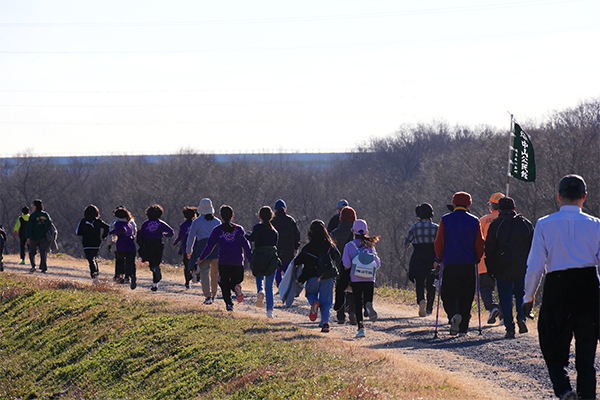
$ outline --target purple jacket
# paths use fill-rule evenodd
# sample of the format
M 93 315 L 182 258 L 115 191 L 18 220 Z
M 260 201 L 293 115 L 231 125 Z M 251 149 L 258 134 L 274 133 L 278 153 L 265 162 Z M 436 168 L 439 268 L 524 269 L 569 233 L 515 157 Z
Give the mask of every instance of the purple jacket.
M 357 247 L 361 246 L 361 239 L 354 239 L 346 244 L 343 251 L 342 260 L 342 264 L 346 269 L 350 269 L 350 278 L 351 282 L 375 282 L 375 274 L 372 279 L 359 277 L 355 275 L 352 266 L 352 260 L 353 256 L 357 253 Z M 376 264 L 376 269 L 379 269 L 380 265 L 380 259 L 377 255 L 375 248 L 370 247 L 366 247 L 366 252 L 374 255 L 374 257 Z
M 116 251 L 135 251 L 135 241 L 134 228 L 132 223 L 127 221 L 124 219 L 117 219 L 112 230 L 109 233 L 109 235 L 117 235 L 116 247 Z
M 179 232 L 177 237 L 173 243 L 175 247 L 178 243 L 182 243 L 180 245 L 180 249 L 179 254 L 185 254 L 186 252 L 186 246 L 189 232 L 191 225 L 193 221 L 191 220 L 187 220 L 180 224 L 179 228 Z
M 223 231 L 223 224 L 214 227 L 209 237 L 206 245 L 199 259 L 203 260 L 207 258 L 215 246 L 219 243 L 218 263 L 222 265 L 235 265 L 239 266 L 244 264 L 244 255 L 249 258 L 251 253 L 250 245 L 245 236 L 245 231 L 241 226 L 234 224 L 234 231 L 230 233 Z
M 165 222 L 159 219 L 157 220 L 147 220 L 143 223 L 138 235 L 140 240 L 158 239 L 162 239 L 164 237 L 172 237 L 174 234 L 174 230 Z

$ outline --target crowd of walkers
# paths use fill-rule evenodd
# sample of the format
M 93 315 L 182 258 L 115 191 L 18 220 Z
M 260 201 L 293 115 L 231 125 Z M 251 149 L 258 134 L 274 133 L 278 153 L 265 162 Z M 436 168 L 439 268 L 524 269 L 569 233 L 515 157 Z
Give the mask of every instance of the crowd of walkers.
M 528 332 L 526 318 L 532 318 L 533 301 L 542 277 L 546 274 L 538 324 L 540 345 L 556 395 L 562 399 L 595 398 L 596 380 L 594 362 L 599 333 L 600 304 L 598 269 L 600 254 L 600 220 L 581 211 L 588 191 L 584 179 L 576 175 L 567 175 L 559 182 L 557 197 L 561 210 L 538 220 L 536 227 L 517 211 L 515 200 L 499 192 L 491 195 L 488 202 L 490 213 L 480 218 L 470 213 L 471 195 L 465 192 L 456 192 L 438 224 L 433 222 L 434 209 L 426 202 L 414 209 L 418 221 L 409 227 L 403 243 L 405 251 L 412 245 L 408 276 L 415 286 L 418 317 L 436 314 L 436 337 L 441 303 L 447 317 L 450 335 L 462 337 L 468 334 L 473 302 L 477 296 L 479 330 L 481 334 L 481 304 L 488 313 L 486 324 L 493 324 L 499 319 L 504 326 L 507 340 Z M 273 209 L 265 205 L 258 210 L 259 222 L 248 232 L 234 222 L 234 209 L 222 204 L 217 215 L 210 199 L 204 197 L 197 207 L 183 207 L 183 223 L 174 242 L 182 256 L 185 289 L 200 281 L 206 305 L 214 304 L 218 286 L 227 311 L 233 311 L 235 302 L 243 302 L 244 264 L 249 262 L 256 284 L 256 307 L 265 307 L 267 317 L 274 317 L 274 288 L 278 288 L 285 307 L 289 305 L 302 287 L 309 304 L 309 320 L 318 322 L 322 332 L 329 332 L 332 306 L 338 323 L 357 325 L 356 338 L 365 337 L 364 316 L 373 322 L 379 317 L 373 305 L 375 281 L 380 262 L 375 246 L 380 237 L 369 235 L 368 225 L 344 199 L 337 202 L 337 212 L 326 225 L 322 220 L 312 220 L 307 235 L 307 243 L 300 248 L 300 234 L 295 219 L 287 213 L 285 200 L 276 200 Z M 116 258 L 114 280 L 136 289 L 136 254 L 152 273 L 152 291 L 156 291 L 162 278 L 161 265 L 164 247 L 163 238 L 174 236 L 174 230 L 162 218 L 163 208 L 155 203 L 145 210 L 147 218 L 138 229 L 129 211 L 123 205 L 116 208 L 110 225 L 103 221 L 96 205 L 87 205 L 75 233 L 82 237 L 83 250 L 94 282 L 98 280 L 98 251 L 105 240 Z M 48 249 L 56 239 L 57 231 L 41 200 L 33 200 L 32 213 L 24 206 L 12 232 L 19 237 L 21 264 L 25 264 L 25 258 L 28 248 L 32 274 L 36 270 L 36 253 L 40 254 L 39 270 L 46 274 Z M 572 337 L 576 339 L 577 390 L 573 391 L 566 371 Z M 1 251 L 7 234 L 0 225 L 0 271 L 2 267 Z

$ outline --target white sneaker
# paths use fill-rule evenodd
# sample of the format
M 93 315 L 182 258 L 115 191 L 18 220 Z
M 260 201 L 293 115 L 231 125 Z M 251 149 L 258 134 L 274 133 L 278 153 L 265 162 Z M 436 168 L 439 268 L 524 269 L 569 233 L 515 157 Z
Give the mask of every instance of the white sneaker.
M 419 302 L 419 314 L 418 312 L 419 317 L 426 317 L 427 313 L 426 311 L 426 307 L 427 303 L 425 299 L 424 299 Z
M 265 295 L 264 291 L 262 291 L 257 294 L 256 307 L 261 308 L 264 306 L 264 301 Z
M 267 310 L 266 314 L 267 316 L 267 318 L 273 318 L 273 310 Z
M 455 314 L 451 319 L 450 335 L 457 335 L 459 332 L 459 326 L 462 320 L 462 316 L 459 314 Z

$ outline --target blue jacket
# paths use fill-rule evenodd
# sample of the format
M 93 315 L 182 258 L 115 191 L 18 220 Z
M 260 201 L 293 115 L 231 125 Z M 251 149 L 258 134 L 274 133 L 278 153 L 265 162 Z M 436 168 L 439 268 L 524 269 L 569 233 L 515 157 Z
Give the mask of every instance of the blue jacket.
M 477 264 L 483 255 L 485 243 L 478 218 L 471 214 L 464 208 L 460 207 L 456 207 L 454 211 L 443 216 L 440 222 L 434 246 L 435 247 L 437 259 L 442 261 L 445 266 L 456 264 Z

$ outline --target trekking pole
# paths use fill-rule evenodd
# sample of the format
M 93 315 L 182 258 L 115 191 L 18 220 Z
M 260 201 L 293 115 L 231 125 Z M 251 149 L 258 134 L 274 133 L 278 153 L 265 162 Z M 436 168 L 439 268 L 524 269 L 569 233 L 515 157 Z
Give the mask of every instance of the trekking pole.
M 476 284 L 477 298 L 478 310 L 479 330 L 479 335 L 482 335 L 481 318 L 480 297 L 480 285 L 479 281 L 478 264 L 475 264 Z
M 442 278 L 442 270 L 443 266 L 441 263 L 439 266 L 440 269 L 438 278 L 437 299 L 436 315 L 435 326 L 434 339 L 438 338 L 438 319 L 439 315 L 440 297 Z

